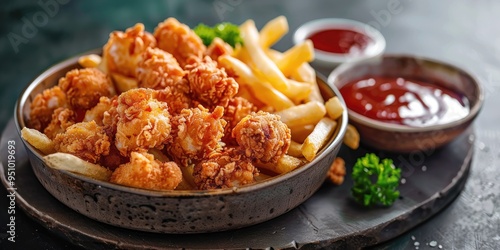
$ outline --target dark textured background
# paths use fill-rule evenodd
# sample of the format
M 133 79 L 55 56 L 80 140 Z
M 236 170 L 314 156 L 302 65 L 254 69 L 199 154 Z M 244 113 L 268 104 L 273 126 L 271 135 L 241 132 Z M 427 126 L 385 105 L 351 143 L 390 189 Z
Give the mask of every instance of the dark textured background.
M 15 102 L 20 92 L 31 80 L 48 67 L 66 58 L 103 45 L 111 31 L 124 29 L 142 21 L 150 32 L 160 21 L 172 15 L 192 27 L 201 22 L 212 24 L 222 21 L 229 21 L 239 24 L 250 18 L 255 19 L 258 28 L 277 15 L 287 15 L 291 31 L 307 20 L 325 17 L 343 17 L 369 23 L 378 27 L 387 40 L 387 51 L 393 53 L 409 53 L 433 58 L 457 65 L 475 74 L 482 83 L 486 93 L 485 105 L 475 124 L 476 137 L 475 152 L 470 176 L 464 189 L 457 199 L 440 213 L 421 225 L 393 240 L 376 247 L 380 249 L 416 249 L 415 242 L 420 242 L 419 249 L 431 249 L 428 243 L 435 241 L 445 249 L 500 249 L 500 149 L 500 100 L 497 96 L 500 90 L 500 2 L 492 0 L 476 1 L 471 0 L 425 1 L 400 0 L 378 1 L 298 1 L 250 1 L 228 0 L 190 1 L 92 1 L 60 0 L 46 0 L 36 1 L 23 0 L 19 1 L 1 1 L 0 9 L 0 126 L 2 130 L 12 116 Z M 2 187 L 0 194 L 0 248 L 13 249 L 74 249 L 70 245 L 31 220 L 18 209 L 16 217 L 16 244 L 6 244 L 7 205 L 6 192 Z M 30 32 L 23 32 L 23 25 L 45 12 L 39 2 L 56 2 L 59 9 L 46 20 L 39 19 L 40 26 Z M 291 32 L 275 46 L 279 51 L 291 47 Z M 8 39 L 16 35 L 24 37 L 23 43 L 16 46 Z M 390 13 L 391 4 L 397 4 L 396 12 Z

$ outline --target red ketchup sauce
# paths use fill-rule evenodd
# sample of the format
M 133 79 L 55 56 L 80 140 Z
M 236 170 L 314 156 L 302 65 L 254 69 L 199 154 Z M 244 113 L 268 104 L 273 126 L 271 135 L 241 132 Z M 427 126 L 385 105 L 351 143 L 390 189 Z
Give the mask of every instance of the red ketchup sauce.
M 348 108 L 355 112 L 365 116 L 379 121 L 411 126 L 418 127 L 430 125 L 441 124 L 458 120 L 466 116 L 470 110 L 469 102 L 463 95 L 442 87 L 426 82 L 398 77 L 384 76 L 374 76 L 350 82 L 339 89 L 345 101 Z
M 375 41 L 367 35 L 360 32 L 355 31 L 346 29 L 329 29 L 314 33 L 308 37 L 312 42 L 315 49 L 320 50 L 327 52 L 341 54 L 354 54 L 352 55 L 362 54 L 367 47 Z

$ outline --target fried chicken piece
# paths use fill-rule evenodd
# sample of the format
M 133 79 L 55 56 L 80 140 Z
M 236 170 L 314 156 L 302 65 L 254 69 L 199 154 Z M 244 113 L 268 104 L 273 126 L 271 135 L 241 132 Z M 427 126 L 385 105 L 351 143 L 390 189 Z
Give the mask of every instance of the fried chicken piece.
M 103 126 L 103 122 L 104 114 L 105 112 L 110 110 L 112 106 L 112 99 L 111 99 L 105 96 L 101 96 L 99 100 L 99 103 L 92 108 L 86 111 L 83 121 L 90 121 L 95 120 L 98 125 Z M 116 95 L 113 99 L 117 99 Z
M 341 185 L 343 183 L 345 175 L 346 175 L 345 161 L 341 158 L 340 157 L 336 157 L 329 170 L 327 174 L 328 179 L 333 183 L 337 185 Z
M 217 37 L 215 37 L 212 42 L 208 47 L 206 53 L 205 51 L 205 55 L 209 55 L 208 56 L 215 61 L 217 61 L 219 56 L 226 55 L 226 54 L 230 55 L 233 53 L 233 49 L 228 43 L 224 42 L 221 38 Z
M 166 87 L 165 89 L 156 91 L 155 98 L 159 100 L 168 104 L 170 114 L 175 115 L 180 114 L 183 109 L 189 109 L 192 105 L 192 101 L 190 97 L 184 92 L 178 88 L 170 87 Z
M 43 132 L 51 139 L 55 138 L 57 134 L 63 133 L 68 127 L 76 123 L 76 113 L 70 109 L 66 108 L 57 108 L 52 115 L 52 119 L 48 126 L 45 128 Z
M 112 171 L 113 171 L 121 165 L 126 163 L 130 161 L 129 157 L 126 157 L 122 156 L 116 147 L 112 142 L 110 146 L 109 154 L 105 155 L 102 155 L 100 159 L 100 164 L 105 167 Z M 113 140 L 112 141 L 111 137 L 110 138 L 111 143 Z
M 232 135 L 244 151 L 246 156 L 263 163 L 276 163 L 288 150 L 291 140 L 291 134 L 290 130 L 280 119 L 278 115 L 267 113 L 268 112 L 259 111 L 259 112 L 250 114 L 241 120 L 234 128 L 232 132 Z
M 206 50 L 206 47 L 196 33 L 186 25 L 179 22 L 176 18 L 171 17 L 158 24 L 154 31 L 154 36 L 158 43 L 158 47 L 173 55 L 179 63 L 183 69 L 185 65 L 202 58 Z
M 234 145 L 234 146 L 238 145 L 236 141 L 232 136 L 232 132 L 233 128 L 237 125 L 239 121 L 245 117 L 253 112 L 257 112 L 257 107 L 252 103 L 246 99 L 242 97 L 237 96 L 230 100 L 225 110 L 223 118 L 227 121 L 227 125 L 225 127 L 224 138 L 223 136 L 222 141 L 226 143 L 226 145 Z
M 56 135 L 54 142 L 56 151 L 72 154 L 82 159 L 93 163 L 97 163 L 102 155 L 108 155 L 110 148 L 110 141 L 103 128 L 103 127 L 97 125 L 95 121 L 88 122 L 82 122 L 74 124 L 67 128 L 65 132 Z
M 239 85 L 233 78 L 228 76 L 224 68 L 217 68 L 217 62 L 212 60 L 210 57 L 206 56 L 202 61 L 186 66 L 187 73 L 187 77 L 193 97 L 198 100 L 207 107 L 221 106 L 226 107 L 228 103 L 238 92 Z
M 217 151 L 221 148 L 220 143 L 226 123 L 222 118 L 225 109 L 221 107 L 216 107 L 212 113 L 211 113 L 201 105 L 196 108 L 184 109 L 179 115 L 172 117 L 172 143 L 168 149 L 170 154 L 180 165 L 185 166 L 202 159 L 207 154 L 213 151 Z
M 159 90 L 163 89 L 168 86 L 176 87 L 175 85 L 180 82 L 185 74 L 185 72 L 179 65 L 176 59 L 169 53 L 157 48 L 147 48 L 142 57 L 142 60 L 138 63 L 137 72 L 137 78 L 139 82 L 139 87 L 156 89 Z
M 100 97 L 104 96 L 109 97 L 115 92 L 110 78 L 106 74 L 95 68 L 87 68 L 83 69 L 75 69 L 68 72 L 65 77 L 60 78 L 58 86 L 65 92 L 69 103 L 74 110 L 87 110 L 95 106 L 99 101 Z
M 110 105 L 109 109 L 103 112 L 102 123 L 105 130 L 109 137 L 114 139 L 117 129 L 117 124 L 119 120 L 119 115 L 117 111 L 118 103 L 118 97 L 117 97 L 110 99 Z
M 152 190 L 174 190 L 182 180 L 182 172 L 175 162 L 160 162 L 159 160 L 155 160 L 153 155 L 146 152 L 131 152 L 130 157 L 130 162 L 119 166 L 111 175 L 110 182 L 131 187 L 142 188 Z
M 44 131 L 44 130 L 52 120 L 52 115 L 55 110 L 60 107 L 67 107 L 67 101 L 66 94 L 62 91 L 60 87 L 56 86 L 45 90 L 41 93 L 37 94 L 33 100 L 30 107 L 30 114 L 29 127 L 40 131 Z
M 258 169 L 253 165 L 251 160 L 245 157 L 243 153 L 233 148 L 224 148 L 224 150 L 220 152 L 213 152 L 208 155 L 207 158 L 195 165 L 193 173 L 194 181 L 197 188 L 201 190 L 237 187 L 255 182 L 255 177 L 259 175 Z
M 117 148 L 123 156 L 127 156 L 131 152 L 140 149 L 144 149 L 155 148 L 162 149 L 165 143 L 168 141 L 171 129 L 170 116 L 167 103 L 159 101 L 154 98 L 155 91 L 150 89 L 139 88 L 130 90 L 121 94 L 118 98 L 118 104 L 116 110 L 118 117 L 116 134 L 115 139 L 115 144 Z
M 128 77 L 136 77 L 136 69 L 139 62 L 142 58 L 142 55 L 148 47 L 156 47 L 156 41 L 153 35 L 146 31 L 143 24 L 138 23 L 134 26 L 125 30 L 125 32 L 119 31 L 115 31 L 111 33 L 108 41 L 103 48 L 103 60 L 106 61 L 108 70 Z

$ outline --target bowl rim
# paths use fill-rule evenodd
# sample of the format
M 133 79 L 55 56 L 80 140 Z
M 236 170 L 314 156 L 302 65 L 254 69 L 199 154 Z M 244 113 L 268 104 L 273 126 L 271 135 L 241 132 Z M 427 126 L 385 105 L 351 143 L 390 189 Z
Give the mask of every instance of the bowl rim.
M 294 177 L 301 174 L 306 171 L 324 158 L 335 149 L 335 147 L 340 146 L 346 131 L 348 122 L 348 113 L 343 99 L 338 89 L 328 84 L 325 77 L 317 73 L 317 79 L 321 80 L 331 93 L 338 97 L 344 108 L 341 118 L 340 125 L 336 129 L 337 136 L 321 149 L 313 160 L 294 170 L 288 173 L 276 175 L 274 177 L 259 181 L 256 183 L 232 188 L 209 190 L 151 190 L 125 186 L 120 185 L 105 181 L 98 180 L 82 175 L 63 170 L 56 170 L 87 183 L 88 182 L 101 188 L 105 188 L 137 195 L 156 197 L 183 198 L 195 198 L 208 197 L 216 195 L 232 195 L 252 192 L 256 190 L 277 185 L 286 179 Z M 21 140 L 27 149 L 37 157 L 43 163 L 43 157 L 38 150 L 24 140 L 21 136 L 21 129 L 26 126 L 25 120 L 22 112 L 31 93 L 46 78 L 54 73 L 72 65 L 78 68 L 78 57 L 90 54 L 100 54 L 103 49 L 94 49 L 92 50 L 78 54 L 51 66 L 45 70 L 31 81 L 21 92 L 16 102 L 14 110 L 14 120 L 16 129 Z M 48 168 L 44 163 L 43 166 Z
M 343 28 L 353 30 L 364 34 L 370 37 L 374 42 L 364 54 L 354 55 L 333 53 L 320 50 L 314 48 L 315 54 L 315 59 L 324 62 L 338 64 L 349 61 L 355 61 L 379 55 L 385 50 L 386 44 L 386 40 L 380 31 L 369 25 L 355 20 L 340 18 L 322 18 L 320 19 L 314 19 L 303 24 L 297 28 L 293 35 L 294 44 L 298 44 L 306 40 L 308 36 L 316 32 L 330 28 Z
M 386 59 L 407 58 L 437 64 L 456 71 L 459 71 L 471 79 L 476 91 L 476 97 L 477 99 L 473 106 L 471 106 L 468 114 L 462 118 L 451 122 L 418 127 L 379 121 L 365 116 L 350 109 L 346 106 L 348 110 L 348 115 L 350 119 L 363 125 L 384 131 L 405 133 L 428 132 L 452 128 L 468 122 L 474 119 L 478 114 L 483 106 L 484 98 L 484 89 L 480 83 L 479 78 L 471 72 L 445 61 L 435 59 L 423 56 L 403 53 L 399 54 L 393 53 L 385 53 L 382 55 L 374 58 L 370 58 L 362 60 L 345 63 L 332 70 L 327 79 L 327 83 L 331 86 L 335 86 L 336 88 L 341 89 L 335 83 L 339 75 L 357 66 L 372 62 L 382 61 Z

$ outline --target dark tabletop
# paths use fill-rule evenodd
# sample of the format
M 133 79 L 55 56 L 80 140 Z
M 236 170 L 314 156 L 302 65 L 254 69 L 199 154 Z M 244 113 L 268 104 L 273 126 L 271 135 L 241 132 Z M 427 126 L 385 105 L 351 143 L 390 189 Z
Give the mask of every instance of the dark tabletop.
M 426 222 L 390 241 L 374 247 L 378 249 L 447 249 L 500 249 L 500 123 L 500 100 L 498 96 L 500 88 L 500 2 L 491 0 L 478 1 L 466 0 L 432 1 L 393 0 L 385 1 L 337 1 L 325 0 L 301 1 L 297 0 L 267 1 L 220 0 L 200 1 L 112 1 L 25 0 L 21 1 L 1 1 L 0 6 L 0 127 L 2 131 L 12 117 L 14 104 L 20 92 L 34 77 L 53 64 L 71 56 L 102 46 L 107 40 L 109 33 L 114 30 L 123 30 L 141 21 L 149 31 L 167 17 L 173 16 L 192 27 L 200 22 L 211 24 L 223 21 L 228 21 L 239 24 L 248 19 L 254 19 L 259 28 L 269 20 L 279 15 L 286 15 L 291 30 L 274 48 L 283 51 L 292 45 L 291 33 L 301 24 L 312 19 L 328 17 L 348 18 L 371 24 L 380 30 L 387 40 L 387 53 L 409 53 L 437 59 L 457 65 L 476 75 L 484 87 L 486 96 L 484 106 L 474 125 L 476 140 L 470 175 L 464 189 L 452 203 Z M 0 248 L 11 249 L 75 249 L 71 245 L 28 217 L 18 208 L 16 212 L 16 243 L 8 243 L 7 225 L 9 221 L 7 191 L 0 188 Z

